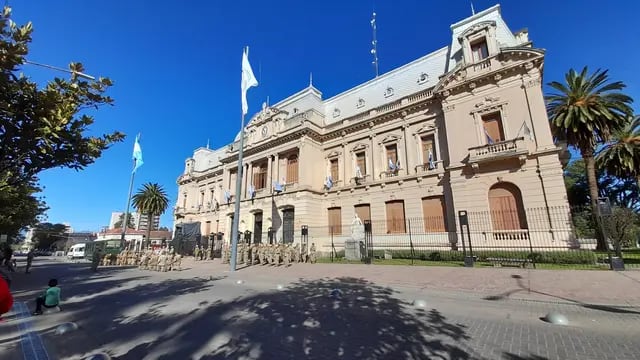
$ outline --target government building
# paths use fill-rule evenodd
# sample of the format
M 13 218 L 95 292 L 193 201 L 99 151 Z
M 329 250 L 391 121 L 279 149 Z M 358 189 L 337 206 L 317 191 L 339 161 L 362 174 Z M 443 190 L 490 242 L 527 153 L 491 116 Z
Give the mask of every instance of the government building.
M 174 213 L 175 225 L 199 224 L 202 235 L 222 232 L 225 243 L 229 241 L 236 197 L 241 199 L 239 231 L 247 232 L 250 242 L 298 243 L 302 238 L 301 226 L 308 226 L 308 239 L 321 253 L 342 247 L 356 216 L 362 221 L 370 221 L 378 242 L 390 247 L 403 247 L 405 237 L 413 236 L 413 241 L 458 249 L 463 233 L 459 213 L 477 214 L 473 228 L 474 244 L 523 245 L 528 244 L 571 247 L 570 216 L 562 173 L 565 150 L 554 144 L 545 107 L 542 85 L 545 50 L 533 46 L 526 30 L 513 33 L 501 17 L 501 6 L 497 5 L 451 25 L 451 43 L 407 64 L 327 99 L 312 85 L 254 114 L 247 123 L 242 174 L 242 192 L 236 193 L 239 135 L 233 142 L 219 149 L 198 148 L 186 161 L 184 173 L 178 177 L 178 198 Z

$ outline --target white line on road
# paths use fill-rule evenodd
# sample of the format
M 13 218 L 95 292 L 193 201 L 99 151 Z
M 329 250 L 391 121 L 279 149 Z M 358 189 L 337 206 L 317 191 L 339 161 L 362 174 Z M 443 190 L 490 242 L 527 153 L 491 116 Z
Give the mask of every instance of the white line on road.
M 13 309 L 17 312 L 18 328 L 21 334 L 21 344 L 24 360 L 49 360 L 49 356 L 46 350 L 41 338 L 38 333 L 33 331 L 31 325 L 31 316 L 28 307 L 25 302 L 16 302 Z

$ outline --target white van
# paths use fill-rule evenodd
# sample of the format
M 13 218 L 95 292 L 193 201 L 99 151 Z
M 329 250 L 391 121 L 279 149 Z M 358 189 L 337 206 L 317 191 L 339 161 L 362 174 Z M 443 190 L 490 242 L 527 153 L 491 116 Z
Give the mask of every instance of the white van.
M 85 244 L 77 244 L 72 246 L 69 250 L 67 254 L 68 258 L 73 259 L 77 259 L 86 257 L 85 256 Z

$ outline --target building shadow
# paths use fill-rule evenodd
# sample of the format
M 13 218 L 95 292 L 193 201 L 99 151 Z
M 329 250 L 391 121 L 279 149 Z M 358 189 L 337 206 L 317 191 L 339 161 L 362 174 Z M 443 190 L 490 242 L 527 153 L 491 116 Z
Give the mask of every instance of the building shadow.
M 525 285 L 522 276 L 517 274 L 511 276 L 516 282 L 517 288 L 508 291 L 493 295 L 489 295 L 482 298 L 485 300 L 494 301 L 507 300 L 514 294 L 521 292 L 527 292 L 546 296 L 560 300 L 589 309 L 613 313 L 620 313 L 640 315 L 640 311 L 632 310 L 632 307 L 605 305 L 584 303 L 580 301 L 569 298 L 531 289 Z

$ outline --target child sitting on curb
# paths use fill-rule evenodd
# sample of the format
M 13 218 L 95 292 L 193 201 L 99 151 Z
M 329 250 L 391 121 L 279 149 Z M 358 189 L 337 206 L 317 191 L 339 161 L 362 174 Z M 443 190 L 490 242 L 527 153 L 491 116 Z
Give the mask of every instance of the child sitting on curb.
M 44 294 L 40 296 L 36 299 L 36 309 L 33 315 L 42 315 L 42 305 L 46 308 L 53 308 L 58 306 L 60 301 L 60 288 L 56 285 L 58 285 L 57 279 L 51 279 L 48 284 L 49 288 L 45 290 Z

